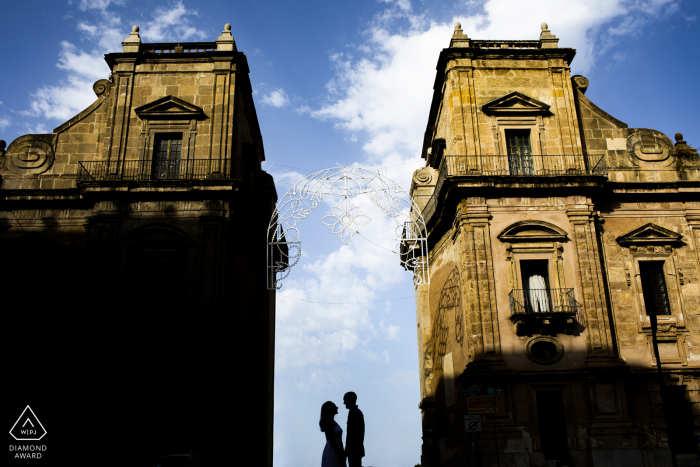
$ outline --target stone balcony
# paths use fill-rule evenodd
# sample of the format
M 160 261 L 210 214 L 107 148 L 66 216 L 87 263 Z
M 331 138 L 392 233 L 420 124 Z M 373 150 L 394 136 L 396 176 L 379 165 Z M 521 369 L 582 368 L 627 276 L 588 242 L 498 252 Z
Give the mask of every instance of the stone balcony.
M 514 324 L 518 335 L 546 334 L 555 334 L 562 331 L 569 335 L 573 333 L 576 318 L 582 306 L 573 296 L 573 289 L 548 289 L 514 289 L 509 293 L 511 312 L 511 320 Z
M 529 154 L 525 155 L 444 155 L 440 161 L 435 189 L 432 196 L 423 210 L 423 216 L 426 221 L 431 218 L 435 211 L 445 182 L 449 180 L 474 186 L 493 186 L 498 185 L 521 186 L 542 185 L 543 179 L 553 182 L 561 182 L 569 184 L 582 177 L 594 177 L 601 178 L 600 184 L 607 176 L 606 158 L 602 155 L 571 154 L 557 155 L 540 155 Z

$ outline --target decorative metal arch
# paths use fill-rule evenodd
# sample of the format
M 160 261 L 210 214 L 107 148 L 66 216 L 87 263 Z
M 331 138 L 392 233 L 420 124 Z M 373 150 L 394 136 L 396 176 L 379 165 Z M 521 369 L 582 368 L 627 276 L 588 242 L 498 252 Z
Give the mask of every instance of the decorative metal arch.
M 429 284 L 429 274 L 425 223 L 420 210 L 408 193 L 393 181 L 375 171 L 358 167 L 336 167 L 319 171 L 297 182 L 278 203 L 268 227 L 267 240 L 267 255 L 268 289 L 272 290 L 281 288 L 281 281 L 287 277 L 292 267 L 297 264 L 301 256 L 301 244 L 298 223 L 312 212 L 326 196 L 331 196 L 340 200 L 322 220 L 346 245 L 371 219 L 352 203 L 353 198 L 365 195 L 384 213 L 395 221 L 393 253 L 404 268 L 413 272 L 415 284 Z

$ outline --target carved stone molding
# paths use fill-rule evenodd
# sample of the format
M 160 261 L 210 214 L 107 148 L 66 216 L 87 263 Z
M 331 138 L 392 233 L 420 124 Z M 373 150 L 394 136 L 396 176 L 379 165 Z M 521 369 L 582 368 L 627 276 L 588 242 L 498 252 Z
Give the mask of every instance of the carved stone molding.
M 564 351 L 563 345 L 556 339 L 551 337 L 541 336 L 542 337 L 537 337 L 529 341 L 525 350 L 526 356 L 531 360 L 537 363 L 546 365 L 555 363 L 563 357 Z
M 589 80 L 585 77 L 581 75 L 576 75 L 572 77 L 572 81 L 576 88 L 578 88 L 584 95 L 589 85 Z
M 97 81 L 93 85 L 93 90 L 98 97 L 102 95 L 108 96 L 111 88 L 111 81 L 106 79 L 102 79 Z
M 634 165 L 645 168 L 659 168 L 671 165 L 675 161 L 674 150 L 674 146 L 670 139 L 662 133 L 651 129 L 636 129 L 627 139 L 627 149 L 630 160 Z
M 31 175 L 44 173 L 53 165 L 55 157 L 53 146 L 53 141 L 54 135 L 50 134 L 35 134 L 33 135 L 25 135 L 16 139 L 11 143 L 6 152 L 5 163 L 5 168 L 9 171 L 19 175 Z
M 413 175 L 413 181 L 417 184 L 424 185 L 431 184 L 433 178 L 431 168 L 427 167 L 423 167 L 423 168 L 416 170 Z

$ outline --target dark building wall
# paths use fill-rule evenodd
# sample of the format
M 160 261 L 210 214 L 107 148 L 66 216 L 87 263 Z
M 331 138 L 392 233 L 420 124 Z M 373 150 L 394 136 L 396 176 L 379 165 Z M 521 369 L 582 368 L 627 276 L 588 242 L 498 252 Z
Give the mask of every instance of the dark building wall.
M 216 43 L 172 44 L 141 44 L 137 31 L 125 43 L 124 52 L 107 55 L 113 77 L 95 83 L 96 102 L 48 135 L 23 135 L 1 151 L 0 224 L 5 344 L 13 356 L 9 367 L 14 375 L 11 403 L 42 411 L 55 441 L 46 455 L 59 463 L 72 456 L 128 461 L 132 465 L 150 465 L 163 455 L 192 453 L 207 465 L 231 465 L 239 461 L 239 452 L 254 452 L 272 466 L 274 338 L 275 295 L 266 288 L 266 232 L 277 199 L 273 178 L 259 168 L 265 157 L 244 55 L 238 51 L 227 29 Z M 176 164 L 156 174 L 154 143 L 164 133 L 181 135 L 183 149 Z M 95 429 L 86 420 L 100 424 Z

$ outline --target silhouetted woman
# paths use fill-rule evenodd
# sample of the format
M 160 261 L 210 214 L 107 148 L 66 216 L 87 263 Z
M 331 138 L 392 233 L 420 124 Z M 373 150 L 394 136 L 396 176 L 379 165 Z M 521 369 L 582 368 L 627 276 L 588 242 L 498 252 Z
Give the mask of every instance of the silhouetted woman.
M 321 414 L 319 424 L 321 431 L 325 433 L 327 442 L 324 449 L 322 459 L 322 467 L 346 467 L 346 460 L 345 452 L 343 448 L 342 437 L 342 430 L 339 425 L 335 422 L 334 417 L 338 412 L 337 406 L 333 402 L 329 401 L 324 403 L 321 410 Z

